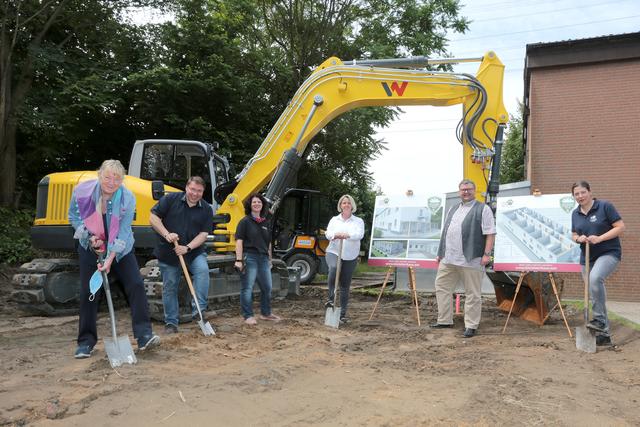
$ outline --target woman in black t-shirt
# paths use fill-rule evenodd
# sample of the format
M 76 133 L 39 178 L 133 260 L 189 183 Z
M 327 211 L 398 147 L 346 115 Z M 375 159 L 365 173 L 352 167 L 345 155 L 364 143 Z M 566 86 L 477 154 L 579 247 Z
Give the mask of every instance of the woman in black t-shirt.
M 235 236 L 236 240 L 236 257 L 235 268 L 241 272 L 241 279 L 242 285 L 240 298 L 242 313 L 245 323 L 254 326 L 257 322 L 253 312 L 252 303 L 253 286 L 257 280 L 261 293 L 260 309 L 261 313 L 260 320 L 279 321 L 280 318 L 271 312 L 271 291 L 272 287 L 271 268 L 271 226 L 270 221 L 266 219 L 267 205 L 266 201 L 262 195 L 256 193 L 251 195 L 244 204 L 246 216 L 242 218 L 238 225 Z
M 585 265 L 585 252 L 586 244 L 590 244 L 590 251 L 589 262 L 591 267 L 589 277 L 589 288 L 593 309 L 593 319 L 586 325 L 597 333 L 596 340 L 597 345 L 611 345 L 610 329 L 606 306 L 606 298 L 605 279 L 615 270 L 621 259 L 621 247 L 619 237 L 626 228 L 621 217 L 611 202 L 593 198 L 589 183 L 585 181 L 580 181 L 572 185 L 572 194 L 579 206 L 572 212 L 572 239 L 581 245 L 581 264 Z M 583 275 L 586 272 L 583 266 Z

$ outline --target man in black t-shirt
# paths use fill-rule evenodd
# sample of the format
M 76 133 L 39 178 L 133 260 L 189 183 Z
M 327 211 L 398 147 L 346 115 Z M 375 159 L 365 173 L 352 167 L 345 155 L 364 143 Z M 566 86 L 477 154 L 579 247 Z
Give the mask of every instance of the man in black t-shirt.
M 163 281 L 163 300 L 165 327 L 165 333 L 178 333 L 179 314 L 178 297 L 178 287 L 183 273 L 179 262 L 178 255 L 182 255 L 191 274 L 194 288 L 201 310 L 206 310 L 209 287 L 209 272 L 204 244 L 208 235 L 213 229 L 213 210 L 210 204 L 202 199 L 205 187 L 205 182 L 201 177 L 195 176 L 189 179 L 183 192 L 169 193 L 162 197 L 151 210 L 150 223 L 159 236 L 159 242 L 155 249 L 154 254 L 158 259 Z M 192 300 L 192 314 L 194 318 L 198 315 L 195 303 Z M 178 246 L 173 245 L 177 240 Z

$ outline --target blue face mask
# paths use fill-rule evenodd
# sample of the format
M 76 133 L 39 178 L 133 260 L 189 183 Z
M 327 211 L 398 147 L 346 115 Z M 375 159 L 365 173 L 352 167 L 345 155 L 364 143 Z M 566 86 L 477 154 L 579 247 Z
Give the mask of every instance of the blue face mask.
M 89 286 L 91 295 L 90 299 L 92 302 L 95 297 L 95 295 L 102 286 L 103 282 L 103 278 L 102 274 L 103 273 L 98 270 L 96 270 L 93 274 L 90 279 Z

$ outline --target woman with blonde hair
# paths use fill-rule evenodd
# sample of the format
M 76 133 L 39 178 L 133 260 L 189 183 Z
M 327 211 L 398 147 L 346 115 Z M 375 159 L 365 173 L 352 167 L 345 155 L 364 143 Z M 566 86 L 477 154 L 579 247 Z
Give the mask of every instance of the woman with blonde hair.
M 139 268 L 133 249 L 134 239 L 132 228 L 136 202 L 133 193 L 123 186 L 125 170 L 119 160 L 104 160 L 98 172 L 98 179 L 81 182 L 74 188 L 68 212 L 69 220 L 75 230 L 74 239 L 78 239 L 78 248 L 81 286 L 80 291 L 80 304 L 79 327 L 75 358 L 89 358 L 98 340 L 96 322 L 99 298 L 92 298 L 102 293 L 101 288 L 90 289 L 90 279 L 96 268 L 98 258 L 96 252 L 105 252 L 104 262 L 98 266 L 99 271 L 113 272 L 122 283 L 130 304 L 133 330 L 140 350 L 146 350 L 158 345 L 160 340 L 158 336 L 153 334 L 149 314 L 147 298 Z
M 329 269 L 328 276 L 328 283 L 329 293 L 326 307 L 332 307 L 334 298 L 336 274 L 339 260 L 341 260 L 341 265 L 339 281 L 340 287 L 340 321 L 345 324 L 348 320 L 347 312 L 351 279 L 357 264 L 357 260 L 360 250 L 360 242 L 364 235 L 364 223 L 362 219 L 352 214 L 358 209 L 356 203 L 352 196 L 345 194 L 338 201 L 337 208 L 339 215 L 333 216 L 328 225 L 325 234 L 330 243 L 326 250 L 326 261 Z M 340 250 L 340 241 L 342 241 L 342 254 Z

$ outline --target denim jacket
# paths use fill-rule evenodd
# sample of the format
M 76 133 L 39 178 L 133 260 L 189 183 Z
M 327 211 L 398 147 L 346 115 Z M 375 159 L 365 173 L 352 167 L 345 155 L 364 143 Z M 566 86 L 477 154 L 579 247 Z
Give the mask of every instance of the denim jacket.
M 132 230 L 132 224 L 135 212 L 136 200 L 132 192 L 122 185 L 122 210 L 118 213 L 120 218 L 119 232 L 109 250 L 116 253 L 116 261 L 118 261 L 132 250 L 134 242 L 134 238 Z M 78 239 L 80 244 L 83 248 L 88 249 L 90 245 L 89 240 L 91 235 L 83 223 L 76 198 L 76 191 L 74 190 L 69 207 L 68 216 L 69 220 L 75 231 L 74 235 L 74 239 Z M 113 211 L 111 199 L 107 203 L 106 221 L 109 225 Z M 92 198 L 97 205 L 100 192 L 100 186 L 96 179 L 97 184 L 93 193 Z

